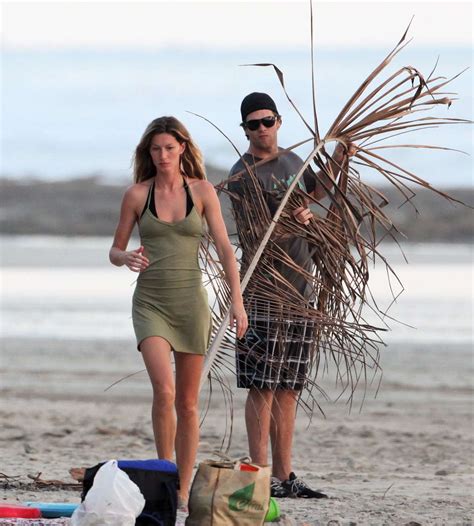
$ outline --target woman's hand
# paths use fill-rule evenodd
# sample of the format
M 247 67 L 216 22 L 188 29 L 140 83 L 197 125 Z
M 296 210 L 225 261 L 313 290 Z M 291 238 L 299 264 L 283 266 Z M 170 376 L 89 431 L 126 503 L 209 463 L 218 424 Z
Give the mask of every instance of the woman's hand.
M 240 301 L 238 302 L 232 302 L 230 312 L 230 320 L 229 325 L 232 330 L 235 322 L 236 328 L 236 335 L 239 340 L 245 335 L 248 327 L 248 322 L 247 315 L 242 302 Z
M 313 216 L 313 215 L 312 211 L 307 207 L 301 206 L 292 211 L 293 215 L 297 222 L 302 223 L 300 224 L 308 225 Z
M 136 272 L 140 272 L 146 269 L 149 265 L 149 261 L 147 257 L 143 255 L 144 249 L 145 247 L 141 246 L 137 249 L 132 251 L 124 251 L 123 256 L 123 261 L 126 266 L 132 271 Z

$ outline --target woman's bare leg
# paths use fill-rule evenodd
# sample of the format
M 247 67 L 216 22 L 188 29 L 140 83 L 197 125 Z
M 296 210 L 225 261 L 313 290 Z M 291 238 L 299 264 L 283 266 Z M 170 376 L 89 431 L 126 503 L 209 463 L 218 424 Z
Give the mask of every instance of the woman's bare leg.
M 199 388 L 204 356 L 185 353 L 175 352 L 176 378 L 176 396 L 177 430 L 175 443 L 177 464 L 180 476 L 180 491 L 179 495 L 181 503 L 186 504 L 188 500 L 191 480 L 199 442 L 199 419 L 198 410 Z
M 160 459 L 173 460 L 173 456 L 176 431 L 176 419 L 174 403 L 175 401 L 175 385 L 171 360 L 171 349 L 170 345 L 164 338 L 158 337 L 150 337 L 143 340 L 140 345 L 141 352 L 153 387 L 152 424 L 157 452 Z

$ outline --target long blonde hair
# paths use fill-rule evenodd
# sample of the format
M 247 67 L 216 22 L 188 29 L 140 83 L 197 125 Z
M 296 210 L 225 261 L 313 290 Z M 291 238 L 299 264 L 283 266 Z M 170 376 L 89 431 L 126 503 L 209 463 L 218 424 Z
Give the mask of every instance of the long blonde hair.
M 137 183 L 150 179 L 156 175 L 156 168 L 153 162 L 149 151 L 152 139 L 156 134 L 166 133 L 172 135 L 181 144 L 185 144 L 185 149 L 181 156 L 181 170 L 188 178 L 206 179 L 206 176 L 202 153 L 198 147 L 193 141 L 186 127 L 177 119 L 171 116 L 163 116 L 152 121 L 147 127 L 141 138 L 141 139 L 135 150 L 133 161 L 134 182 Z

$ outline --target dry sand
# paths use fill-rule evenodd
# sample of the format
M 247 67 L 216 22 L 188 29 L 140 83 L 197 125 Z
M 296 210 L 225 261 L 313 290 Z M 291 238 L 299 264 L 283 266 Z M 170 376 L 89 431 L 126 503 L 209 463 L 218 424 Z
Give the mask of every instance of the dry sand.
M 472 525 L 473 478 L 472 451 L 472 357 L 470 347 L 465 345 L 403 347 L 399 343 L 383 353 L 384 381 L 376 399 L 370 390 L 360 413 L 356 402 L 350 413 L 344 401 L 323 404 L 326 418 L 316 415 L 311 424 L 302 412 L 298 415 L 294 451 L 294 470 L 312 485 L 331 496 L 326 500 L 281 499 L 281 510 L 298 525 Z M 84 341 L 3 340 L 3 359 L 0 445 L 2 462 L 0 472 L 12 478 L 3 480 L 3 502 L 41 501 L 60 502 L 79 502 L 79 491 L 71 489 L 37 488 L 27 476 L 41 473 L 41 478 L 73 482 L 68 472 L 71 467 L 92 465 L 109 458 L 153 458 L 154 448 L 150 418 L 150 390 L 146 374 L 142 373 L 105 392 L 104 388 L 118 378 L 141 368 L 140 358 L 131 341 L 104 342 Z M 221 394 L 216 390 L 202 430 L 198 458 L 207 458 L 224 438 L 226 411 Z M 236 391 L 234 402 L 234 426 L 230 455 L 239 457 L 247 452 L 242 410 L 245 393 Z

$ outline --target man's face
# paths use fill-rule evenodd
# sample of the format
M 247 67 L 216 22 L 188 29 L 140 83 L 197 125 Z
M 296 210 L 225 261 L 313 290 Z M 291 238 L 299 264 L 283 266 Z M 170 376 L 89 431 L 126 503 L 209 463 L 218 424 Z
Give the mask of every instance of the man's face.
M 259 127 L 255 130 L 251 130 L 247 127 L 245 128 L 245 132 L 248 136 L 250 143 L 254 148 L 264 150 L 272 150 L 277 144 L 277 132 L 281 125 L 280 120 L 276 120 L 274 125 L 267 128 L 261 123 L 259 123 Z M 275 117 L 274 113 L 270 110 L 266 109 L 262 109 L 253 112 L 247 115 L 245 122 L 262 119 L 266 117 Z

